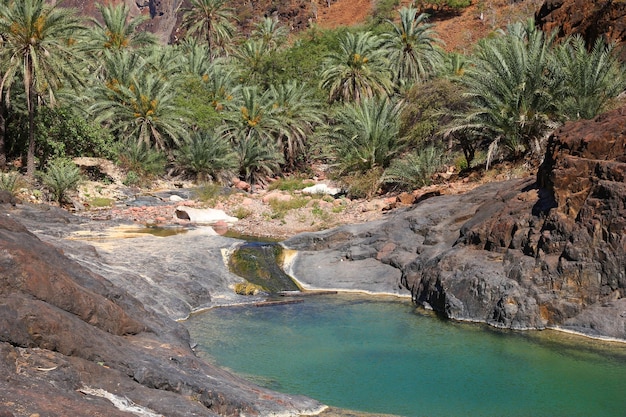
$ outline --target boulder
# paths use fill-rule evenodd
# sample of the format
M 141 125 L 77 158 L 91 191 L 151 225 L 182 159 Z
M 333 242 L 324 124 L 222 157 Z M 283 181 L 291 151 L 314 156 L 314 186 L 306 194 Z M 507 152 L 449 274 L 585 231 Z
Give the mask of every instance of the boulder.
M 203 209 L 184 206 L 177 206 L 175 213 L 175 218 L 189 220 L 193 223 L 206 224 L 214 224 L 220 222 L 224 222 L 230 224 L 237 222 L 238 218 L 227 215 L 224 211 L 216 209 L 208 208 Z
M 319 183 L 302 189 L 301 191 L 303 194 L 316 195 L 329 195 L 333 196 L 338 195 L 341 191 L 339 188 L 331 187 L 327 184 L 323 183 Z

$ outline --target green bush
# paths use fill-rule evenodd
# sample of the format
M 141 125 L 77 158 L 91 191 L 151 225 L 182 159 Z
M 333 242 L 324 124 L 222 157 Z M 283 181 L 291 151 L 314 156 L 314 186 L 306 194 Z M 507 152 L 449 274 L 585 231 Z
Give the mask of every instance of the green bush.
M 0 190 L 4 190 L 10 192 L 8 193 L 14 194 L 19 186 L 19 181 L 20 175 L 17 173 L 11 172 L 9 173 L 0 173 Z
M 306 182 L 305 178 L 297 177 L 293 177 L 289 178 L 281 178 L 275 181 L 269 185 L 268 190 L 294 191 L 303 189 L 309 186 L 310 184 Z
M 41 180 L 45 187 L 49 189 L 52 193 L 56 202 L 60 205 L 62 204 L 68 191 L 76 188 L 81 179 L 80 170 L 72 161 L 65 159 L 55 159 L 49 163 L 46 170 L 39 174 Z
M 37 115 L 37 146 L 40 153 L 40 163 L 45 164 L 49 159 L 85 156 L 110 158 L 114 156 L 114 139 L 108 131 L 94 123 L 91 123 L 67 107 L 51 108 L 42 106 Z
M 164 172 L 167 159 L 163 153 L 154 149 L 149 148 L 141 142 L 136 142 L 130 141 L 119 145 L 118 151 L 118 161 L 120 166 L 124 169 L 128 171 L 128 175 L 127 179 L 129 179 L 131 172 L 137 177 L 136 186 L 145 180 L 160 174 Z
M 230 177 L 237 164 L 236 157 L 229 142 L 212 134 L 200 132 L 195 132 L 183 145 L 179 150 L 175 152 L 176 158 L 176 166 L 181 170 L 194 176 L 198 180 L 202 181 L 213 180 L 217 180 L 221 177 Z
M 404 157 L 393 162 L 390 167 L 386 169 L 381 179 L 381 182 L 392 185 L 399 189 L 410 190 L 416 189 L 430 184 L 432 175 L 438 171 L 443 166 L 442 155 L 442 151 L 434 146 L 430 146 L 417 152 L 409 154 Z
M 268 203 L 272 210 L 272 218 L 277 219 L 283 219 L 288 211 L 298 209 L 306 206 L 309 200 L 303 196 L 299 198 L 294 198 L 290 200 L 286 201 L 281 200 L 277 199 L 271 199 Z

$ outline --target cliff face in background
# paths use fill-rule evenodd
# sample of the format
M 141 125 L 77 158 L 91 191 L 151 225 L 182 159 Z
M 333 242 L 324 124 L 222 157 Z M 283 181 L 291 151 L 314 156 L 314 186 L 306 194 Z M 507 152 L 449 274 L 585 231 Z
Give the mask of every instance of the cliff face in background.
M 588 45 L 592 45 L 598 37 L 603 37 L 608 43 L 613 41 L 623 43 L 626 39 L 626 3 L 622 1 L 602 0 L 546 0 L 536 14 L 536 22 L 546 32 L 557 30 L 560 37 L 577 34 L 583 37 Z M 622 51 L 622 58 L 626 60 L 626 51 Z
M 304 0 L 270 0 L 248 1 L 237 0 L 228 2 L 228 6 L 234 9 L 234 14 L 237 19 L 239 30 L 246 31 L 263 16 L 275 16 L 288 28 L 292 30 L 301 30 L 307 28 L 314 15 L 314 11 L 318 7 L 315 2 Z M 169 43 L 177 40 L 184 36 L 184 31 L 180 27 L 183 11 L 191 6 L 188 0 L 102 0 L 101 4 L 116 4 L 125 3 L 129 8 L 131 16 L 143 15 L 151 17 L 142 25 L 142 29 L 155 34 L 161 43 Z M 97 2 L 90 0 L 64 0 L 63 6 L 77 9 L 82 15 L 97 19 L 101 18 L 95 5 Z

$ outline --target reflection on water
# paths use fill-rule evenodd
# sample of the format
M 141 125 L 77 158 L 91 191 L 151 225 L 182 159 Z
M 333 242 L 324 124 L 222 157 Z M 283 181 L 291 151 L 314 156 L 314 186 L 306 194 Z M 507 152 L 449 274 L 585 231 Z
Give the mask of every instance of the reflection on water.
M 276 390 L 307 395 L 333 406 L 365 411 L 410 416 L 611 416 L 625 415 L 626 404 L 626 345 L 597 341 L 552 331 L 534 332 L 512 332 L 473 324 L 457 323 L 417 314 L 409 301 L 353 296 L 313 296 L 302 303 L 267 307 L 243 307 L 215 309 L 192 317 L 186 323 L 204 355 L 220 364 L 248 377 L 259 384 Z

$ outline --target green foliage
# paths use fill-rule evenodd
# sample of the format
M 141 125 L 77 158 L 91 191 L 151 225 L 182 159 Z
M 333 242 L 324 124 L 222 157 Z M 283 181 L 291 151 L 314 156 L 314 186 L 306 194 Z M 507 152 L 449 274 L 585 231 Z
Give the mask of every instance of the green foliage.
M 164 172 L 167 159 L 162 152 L 147 147 L 143 143 L 131 142 L 124 144 L 120 144 L 117 157 L 120 166 L 124 169 L 128 171 L 128 177 L 131 177 L 131 172 L 140 179 L 141 182 Z
M 120 137 L 131 138 L 148 146 L 163 150 L 167 150 L 179 144 L 181 139 L 187 137 L 185 119 L 188 113 L 186 107 L 177 107 L 175 99 L 177 90 L 175 81 L 169 81 L 165 74 L 160 74 L 147 68 L 146 71 L 139 72 L 132 74 L 127 84 L 120 82 L 117 78 L 113 78 L 95 91 L 96 99 L 90 110 L 98 122 L 112 123 L 114 129 Z M 107 57 L 113 60 L 124 59 L 124 54 L 115 54 Z
M 225 115 L 225 122 L 221 130 L 221 137 L 229 139 L 237 156 L 239 176 L 249 183 L 264 182 L 264 177 L 273 175 L 279 171 L 283 158 L 282 154 L 276 143 L 275 136 L 277 129 L 276 119 L 272 117 L 272 111 L 276 109 L 272 103 L 270 93 L 261 91 L 255 87 L 246 87 L 240 90 L 236 100 L 229 104 L 229 110 Z
M 436 45 L 441 42 L 433 28 L 433 24 L 427 23 L 428 14 L 417 14 L 417 9 L 404 7 L 399 11 L 400 17 L 399 25 L 389 21 L 393 29 L 384 35 L 389 53 L 389 60 L 392 66 L 396 85 L 400 87 L 413 85 L 424 81 L 436 72 L 437 68 L 442 67 L 442 52 Z
M 348 32 L 341 36 L 338 48 L 327 55 L 323 62 L 320 86 L 329 92 L 329 102 L 342 101 L 354 101 L 358 102 L 365 98 L 370 98 L 374 96 L 386 96 L 391 93 L 392 87 L 390 66 L 387 51 L 384 47 L 384 39 L 370 32 L 359 32 L 355 34 Z
M 13 172 L 8 173 L 0 173 L 0 190 L 8 191 L 9 193 L 14 194 L 17 190 L 19 186 L 20 182 L 20 174 Z
M 288 166 L 292 168 L 307 163 L 309 147 L 308 138 L 312 135 L 315 127 L 323 123 L 321 102 L 315 99 L 311 89 L 307 85 L 293 81 L 283 84 L 270 86 L 270 95 L 269 99 L 272 103 L 272 114 L 278 139 L 278 146 L 282 151 Z
M 56 202 L 57 202 L 61 205 L 65 199 L 68 191 L 75 189 L 81 179 L 80 170 L 72 161 L 60 158 L 61 159 L 52 160 L 47 166 L 46 170 L 40 174 L 40 178 L 45 187 L 49 189 L 52 193 Z
M 534 27 L 534 22 L 530 21 L 525 25 L 520 23 L 510 26 L 507 34 L 491 39 L 485 39 L 479 42 L 477 52 L 472 58 L 473 63 L 460 79 L 466 90 L 466 95 L 471 101 L 470 107 L 456 119 L 445 133 L 468 137 L 470 141 L 488 143 L 487 167 L 499 148 L 503 148 L 515 157 L 537 148 L 546 132 L 554 126 L 553 119 L 556 109 L 556 100 L 553 93 L 559 91 L 558 81 L 550 77 L 550 50 L 553 39 Z
M 563 76 L 562 93 L 564 99 L 557 102 L 559 113 L 569 119 L 591 119 L 607 108 L 611 101 L 621 93 L 626 87 L 625 68 L 620 63 L 613 44 L 606 45 L 600 37 L 589 51 L 582 37 L 576 36 L 558 46 L 555 54 L 556 62 L 555 77 Z
M 194 176 L 197 180 L 206 181 L 210 179 L 217 180 L 225 176 L 229 179 L 231 170 L 236 169 L 236 157 L 229 142 L 226 140 L 216 135 L 205 132 L 195 132 L 190 139 L 186 140 L 179 150 L 175 151 L 175 163 L 178 168 L 183 171 Z
M 235 217 L 241 220 L 242 219 L 246 218 L 253 214 L 253 211 L 247 208 L 240 206 L 234 210 L 233 215 Z
M 432 175 L 441 169 L 443 162 L 442 158 L 443 152 L 435 146 L 429 146 L 421 150 L 405 155 L 403 158 L 395 160 L 385 171 L 380 181 L 404 190 L 413 190 L 430 184 Z
M 105 49 L 120 50 L 128 48 L 138 48 L 156 43 L 156 37 L 149 32 L 138 30 L 138 27 L 144 22 L 150 18 L 145 15 L 140 15 L 130 18 L 130 9 L 126 4 L 112 5 L 104 5 L 96 3 L 96 7 L 101 14 L 102 22 L 97 19 L 92 19 L 93 29 L 89 31 L 89 41 L 92 51 L 101 51 Z
M 84 156 L 111 158 L 114 154 L 113 138 L 110 133 L 95 123 L 91 123 L 73 112 L 68 106 L 56 108 L 42 108 L 37 117 L 37 143 L 40 154 L 40 163 L 45 164 L 49 159 Z
M 272 210 L 272 219 L 280 219 L 284 218 L 287 212 L 301 208 L 306 206 L 309 200 L 304 197 L 297 197 L 289 200 L 271 199 L 268 202 Z
M 84 73 L 79 66 L 84 61 L 80 49 L 75 46 L 84 31 L 84 26 L 73 10 L 49 4 L 43 0 L 23 0 L 0 3 L 0 31 L 2 42 L 0 53 L 3 75 L 0 85 L 0 92 L 9 91 L 14 84 L 22 84 L 29 117 L 28 130 L 27 175 L 31 177 L 35 174 L 35 108 L 43 102 L 53 106 L 56 101 L 56 93 L 63 87 L 72 87 L 76 89 L 80 83 Z
M 187 34 L 207 44 L 209 55 L 211 60 L 227 53 L 227 48 L 235 33 L 235 29 L 232 23 L 234 20 L 233 10 L 229 7 L 227 0 L 189 0 L 190 7 L 183 11 L 183 25 L 187 30 Z
M 372 14 L 374 17 L 375 23 L 379 24 L 387 20 L 392 18 L 396 8 L 400 4 L 399 0 L 377 0 L 374 5 L 374 10 Z
M 387 99 L 364 99 L 359 103 L 348 104 L 339 109 L 336 119 L 337 123 L 331 134 L 333 141 L 332 146 L 340 171 L 344 173 L 369 171 L 377 167 L 386 168 L 389 164 L 406 146 L 406 142 L 399 137 L 399 115 L 401 107 Z
M 304 178 L 300 177 L 291 177 L 289 178 L 280 178 L 269 185 L 268 190 L 294 191 L 303 189 L 309 186 L 310 184 L 306 182 Z
M 467 7 L 471 5 L 471 0 L 415 0 L 414 5 L 421 11 L 428 11 L 432 12 L 443 11 L 454 11 L 458 12 Z
M 459 114 L 467 109 L 467 101 L 460 90 L 460 86 L 454 84 L 446 78 L 437 78 L 412 88 L 407 94 L 404 107 L 400 117 L 400 135 L 406 138 L 411 145 L 421 147 L 424 142 L 441 142 L 440 130 L 452 120 L 455 114 Z

